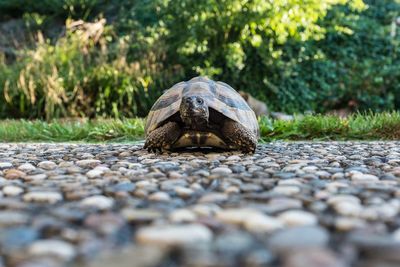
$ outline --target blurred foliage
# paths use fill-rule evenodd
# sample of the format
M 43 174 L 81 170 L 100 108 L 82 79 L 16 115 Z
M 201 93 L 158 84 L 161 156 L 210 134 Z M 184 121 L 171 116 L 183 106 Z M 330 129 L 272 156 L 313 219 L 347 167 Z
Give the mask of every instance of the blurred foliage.
M 359 110 L 372 109 L 378 111 L 400 108 L 400 61 L 399 56 L 400 28 L 395 26 L 395 19 L 400 16 L 400 3 L 396 0 L 310 0 L 306 1 L 290 0 L 269 1 L 259 0 L 173 0 L 143 0 L 139 1 L 93 0 L 47 0 L 43 1 L 9 0 L 0 0 L 0 21 L 22 18 L 28 30 L 35 33 L 33 45 L 27 45 L 25 51 L 17 51 L 15 60 L 10 63 L 0 51 L 0 117 L 50 118 L 68 116 L 115 116 L 145 116 L 154 101 L 163 91 L 177 82 L 199 75 L 207 75 L 211 78 L 225 81 L 237 89 L 243 90 L 266 102 L 273 111 L 302 112 L 308 110 L 323 112 L 331 109 L 345 107 L 351 100 Z M 60 22 L 68 20 L 64 28 Z M 58 34 L 53 33 L 58 28 Z

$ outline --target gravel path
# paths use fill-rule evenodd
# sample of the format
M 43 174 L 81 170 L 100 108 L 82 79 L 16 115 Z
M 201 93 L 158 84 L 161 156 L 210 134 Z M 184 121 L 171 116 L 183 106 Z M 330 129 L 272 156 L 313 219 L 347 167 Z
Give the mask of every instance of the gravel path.
M 377 267 L 400 266 L 400 142 L 278 142 L 259 146 L 255 155 L 193 151 L 156 155 L 141 150 L 141 145 L 23 144 L 0 144 L 0 266 L 23 267 L 89 266 L 103 267 L 110 266 L 239 266 L 332 267 L 356 266 Z

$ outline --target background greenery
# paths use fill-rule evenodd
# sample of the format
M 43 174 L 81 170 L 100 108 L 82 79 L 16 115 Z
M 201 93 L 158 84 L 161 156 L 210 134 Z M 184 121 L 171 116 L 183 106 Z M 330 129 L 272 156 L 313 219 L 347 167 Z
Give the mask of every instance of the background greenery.
M 106 117 L 145 116 L 157 97 L 174 83 L 199 75 L 204 75 L 227 82 L 236 88 L 247 91 L 267 103 L 273 111 L 302 112 L 309 110 L 323 112 L 347 106 L 350 101 L 359 110 L 385 111 L 400 108 L 400 60 L 399 56 L 400 26 L 395 27 L 395 19 L 400 16 L 400 4 L 398 0 L 274 0 L 132 0 L 128 1 L 106 0 L 0 0 L 0 118 L 31 118 L 50 119 L 60 117 Z

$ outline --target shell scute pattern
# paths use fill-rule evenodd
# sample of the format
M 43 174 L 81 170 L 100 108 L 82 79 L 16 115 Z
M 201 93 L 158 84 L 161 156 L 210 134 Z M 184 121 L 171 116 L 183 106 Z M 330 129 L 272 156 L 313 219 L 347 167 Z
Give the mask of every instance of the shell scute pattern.
M 239 93 L 226 83 L 214 81 L 204 77 L 196 77 L 186 82 L 181 82 L 175 85 L 165 92 L 156 102 L 153 106 L 148 116 L 145 129 L 146 135 L 155 129 L 171 116 L 178 112 L 181 102 L 182 96 L 197 95 L 202 96 L 206 101 L 208 106 L 221 113 L 225 116 L 235 121 L 240 123 L 256 134 L 257 138 L 259 135 L 259 129 L 257 120 L 254 113 Z

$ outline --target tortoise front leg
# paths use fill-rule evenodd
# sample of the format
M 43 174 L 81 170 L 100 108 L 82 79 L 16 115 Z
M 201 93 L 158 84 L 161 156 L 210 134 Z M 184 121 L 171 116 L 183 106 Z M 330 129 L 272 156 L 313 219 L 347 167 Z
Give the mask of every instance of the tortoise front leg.
M 177 122 L 169 122 L 151 132 L 150 133 L 147 137 L 143 148 L 148 150 L 150 152 L 155 152 L 159 151 L 161 152 L 162 150 L 169 149 L 172 144 L 178 139 L 181 134 L 181 130 Z
M 257 145 L 257 138 L 255 134 L 239 123 L 235 121 L 227 119 L 224 123 L 224 125 L 222 128 L 222 133 L 224 137 L 228 140 L 228 144 L 240 150 L 245 153 L 254 153 Z

